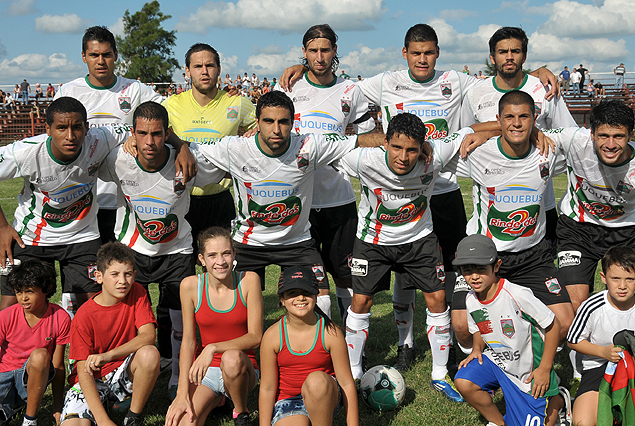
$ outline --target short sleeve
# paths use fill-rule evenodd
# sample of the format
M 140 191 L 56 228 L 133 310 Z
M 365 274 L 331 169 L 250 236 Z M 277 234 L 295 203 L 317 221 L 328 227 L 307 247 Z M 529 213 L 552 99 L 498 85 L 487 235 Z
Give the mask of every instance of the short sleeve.
M 155 325 L 155 328 L 158 325 L 151 307 L 148 295 L 144 288 L 139 283 L 134 283 L 133 287 L 135 292 L 134 296 L 135 298 L 135 326 L 137 330 L 144 325 L 151 323 Z
M 197 145 L 198 152 L 207 160 L 220 169 L 228 173 L 230 168 L 229 145 L 236 137 L 232 136 L 226 136 L 211 144 Z
M 543 303 L 534 296 L 533 292 L 529 289 L 524 287 L 515 286 L 514 296 L 520 306 L 521 311 L 532 318 L 541 328 L 546 329 L 553 323 L 555 316 L 553 312 Z
M 371 102 L 377 105 L 381 105 L 381 97 L 382 83 L 385 73 L 381 73 L 369 78 L 368 78 L 356 83 L 357 87 L 359 87 L 365 97 Z
M 55 311 L 58 325 L 58 331 L 56 339 L 56 345 L 65 345 L 70 343 L 70 338 L 71 320 L 70 315 L 62 308 L 60 308 Z
M 342 136 L 334 134 L 312 134 L 308 137 L 314 138 L 316 146 L 316 167 L 323 167 L 339 159 L 356 147 L 357 140 L 357 136 Z

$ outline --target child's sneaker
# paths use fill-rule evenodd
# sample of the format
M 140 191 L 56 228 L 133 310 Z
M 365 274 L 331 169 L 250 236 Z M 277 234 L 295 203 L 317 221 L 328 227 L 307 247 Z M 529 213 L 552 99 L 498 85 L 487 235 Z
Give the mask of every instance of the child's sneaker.
M 435 389 L 442 393 L 445 397 L 454 402 L 463 402 L 465 401 L 458 391 L 455 388 L 453 383 L 447 374 L 443 380 L 431 380 L 431 386 Z
M 235 426 L 252 426 L 252 424 L 249 418 L 249 414 L 248 412 L 239 413 L 237 417 L 233 419 Z
M 565 387 L 561 386 L 559 388 L 559 394 L 563 397 L 564 401 L 564 406 L 560 410 L 558 414 L 558 425 L 563 426 L 572 426 L 572 407 L 570 393 Z

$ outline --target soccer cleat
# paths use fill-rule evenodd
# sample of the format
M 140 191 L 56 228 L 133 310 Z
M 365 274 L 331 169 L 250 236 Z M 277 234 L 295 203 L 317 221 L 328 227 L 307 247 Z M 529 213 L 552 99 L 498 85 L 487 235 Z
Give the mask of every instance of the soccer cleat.
M 558 425 L 563 426 L 572 426 L 572 407 L 570 393 L 565 387 L 561 386 L 559 388 L 559 393 L 564 400 L 564 406 L 560 410 L 558 414 Z
M 252 426 L 252 424 L 249 418 L 249 413 L 247 412 L 243 412 L 233 419 L 235 426 Z
M 458 391 L 454 387 L 453 383 L 447 374 L 443 380 L 431 380 L 431 386 L 438 391 L 442 393 L 445 397 L 454 402 L 463 402 L 465 401 Z
M 393 367 L 401 373 L 403 373 L 410 369 L 412 363 L 415 359 L 417 355 L 417 349 L 415 345 L 412 347 L 406 344 L 398 347 L 397 355 L 397 359 Z
M 122 401 L 115 401 L 112 406 L 112 411 L 119 414 L 123 414 L 127 413 L 130 407 L 131 403 L 131 397 L 127 397 Z

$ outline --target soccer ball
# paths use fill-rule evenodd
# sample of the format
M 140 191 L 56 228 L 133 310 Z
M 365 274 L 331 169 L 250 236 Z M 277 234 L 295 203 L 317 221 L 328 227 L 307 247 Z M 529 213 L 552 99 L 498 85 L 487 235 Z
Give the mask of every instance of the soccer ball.
M 392 367 L 384 365 L 378 365 L 368 370 L 363 376 L 360 382 L 360 389 L 363 400 L 374 410 L 381 411 L 393 410 L 401 403 L 404 397 L 406 389 L 405 382 L 399 371 Z

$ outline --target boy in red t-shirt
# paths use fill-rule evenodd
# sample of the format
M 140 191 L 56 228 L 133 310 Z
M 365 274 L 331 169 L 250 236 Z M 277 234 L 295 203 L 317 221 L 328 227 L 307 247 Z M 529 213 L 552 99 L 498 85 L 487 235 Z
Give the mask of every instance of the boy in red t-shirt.
M 52 381 L 53 401 L 53 414 L 55 421 L 59 421 L 62 405 L 65 373 L 64 366 L 65 346 L 69 342 L 71 321 L 70 316 L 59 306 L 51 303 L 47 300 L 56 292 L 56 272 L 52 266 L 37 259 L 29 259 L 14 267 L 8 276 L 7 285 L 14 290 L 18 303 L 0 312 L 0 423 L 5 422 L 15 413 L 15 407 L 26 402 L 26 410 L 22 426 L 37 426 L 37 412 L 48 383 Z
M 145 289 L 135 281 L 134 252 L 128 247 L 118 242 L 112 242 L 102 246 L 97 255 L 97 270 L 95 277 L 103 290 L 79 308 L 72 323 L 69 359 L 72 364 L 72 370 L 68 380 L 71 387 L 66 396 L 62 417 L 63 426 L 90 426 L 90 422 L 101 425 L 113 425 L 103 405 L 108 399 L 122 401 L 130 398 L 130 407 L 124 419 L 123 426 L 140 425 L 142 421 L 140 415 L 159 374 L 160 354 L 154 345 L 157 324 Z

